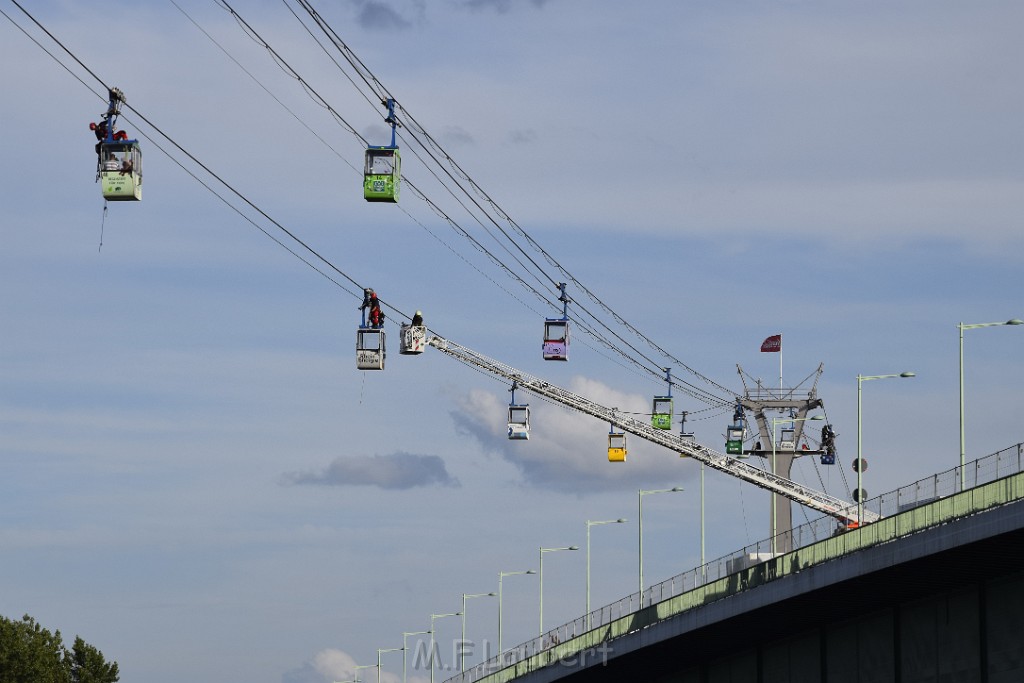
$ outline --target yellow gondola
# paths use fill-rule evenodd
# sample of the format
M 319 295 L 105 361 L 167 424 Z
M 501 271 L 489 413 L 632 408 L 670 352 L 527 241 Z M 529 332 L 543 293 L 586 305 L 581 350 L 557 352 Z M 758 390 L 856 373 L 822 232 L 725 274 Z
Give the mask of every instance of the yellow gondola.
M 608 437 L 608 458 L 609 462 L 624 462 L 627 456 L 626 439 L 626 434 L 621 432 L 616 432 L 611 427 Z

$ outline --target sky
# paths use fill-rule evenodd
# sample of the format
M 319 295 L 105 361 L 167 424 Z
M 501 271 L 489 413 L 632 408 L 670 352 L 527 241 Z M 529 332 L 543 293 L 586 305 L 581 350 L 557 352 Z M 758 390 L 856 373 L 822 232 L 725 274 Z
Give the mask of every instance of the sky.
M 644 500 L 644 576 L 649 585 L 700 564 L 700 466 L 632 438 L 624 465 L 606 462 L 606 424 L 519 392 L 532 408 L 530 441 L 505 439 L 508 386 L 434 351 L 400 357 L 393 326 L 384 372 L 357 371 L 354 350 L 360 287 L 371 286 L 398 312 L 421 310 L 432 332 L 623 412 L 643 413 L 666 386 L 575 331 L 568 363 L 542 361 L 542 318 L 556 315 L 488 259 L 407 184 L 398 205 L 365 203 L 360 194 L 363 145 L 388 143 L 383 108 L 350 80 L 293 15 L 297 4 L 265 1 L 231 5 L 288 66 L 284 68 L 220 3 L 195 0 L 85 3 L 63 0 L 19 3 L 102 81 L 126 92 L 122 128 L 139 137 L 145 157 L 143 201 L 102 204 L 89 125 L 107 109 L 96 80 L 50 41 L 12 1 L 0 2 L 1 101 L 0 265 L 0 615 L 29 614 L 70 641 L 77 634 L 120 664 L 121 680 L 271 683 L 343 681 L 439 615 L 462 610 L 463 595 L 496 592 L 500 572 L 537 570 L 539 549 L 586 544 L 586 521 L 629 519 L 592 529 L 591 604 L 606 605 L 637 590 L 637 490 L 684 488 Z M 1024 187 L 1022 5 L 1008 1 L 772 1 L 348 0 L 314 4 L 339 37 L 486 195 L 608 307 L 682 362 L 736 394 L 758 379 L 777 385 L 781 355 L 758 351 L 765 337 L 781 333 L 783 384 L 794 386 L 824 367 L 816 389 L 838 436 L 839 466 L 798 461 L 793 479 L 849 500 L 857 445 L 857 376 L 913 371 L 915 378 L 863 384 L 864 487 L 874 497 L 959 463 L 958 325 L 1024 318 L 1020 265 Z M 965 331 L 966 449 L 969 461 L 1021 442 L 1024 327 Z M 769 535 L 768 494 L 709 470 L 704 495 L 706 559 L 721 557 Z M 565 552 L 545 556 L 544 621 L 548 628 L 580 616 L 585 609 L 585 553 Z M 537 577 L 517 574 L 503 580 L 504 643 L 522 643 L 538 633 Z M 439 184 L 400 129 L 405 177 L 481 243 L 496 242 Z M 344 274 L 304 264 L 239 214 L 295 249 L 296 243 L 210 179 L 156 128 Z M 731 413 L 679 394 L 675 404 L 700 442 L 721 451 Z M 497 599 L 467 599 L 468 665 L 497 637 Z M 460 618 L 435 620 L 445 679 Z M 381 680 L 401 680 L 402 653 L 383 654 Z M 15 26 L 13 20 L 58 57 L 85 85 Z M 410 638 L 409 681 L 430 678 L 412 659 Z M 584 294 L 569 290 L 574 304 L 598 309 Z M 322 95 L 346 126 L 306 92 Z M 818 515 L 796 508 L 797 523 Z

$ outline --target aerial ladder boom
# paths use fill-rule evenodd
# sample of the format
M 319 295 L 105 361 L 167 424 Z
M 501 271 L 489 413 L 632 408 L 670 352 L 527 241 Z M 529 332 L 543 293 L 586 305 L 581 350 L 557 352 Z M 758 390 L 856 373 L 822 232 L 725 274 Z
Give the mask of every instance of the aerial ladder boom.
M 755 467 L 664 430 L 654 428 L 651 424 L 634 419 L 569 391 L 476 352 L 449 340 L 434 335 L 428 343 L 439 351 L 467 365 L 516 383 L 517 387 L 599 419 L 636 436 L 703 463 L 710 467 L 778 494 L 807 507 L 833 517 L 851 527 L 877 520 L 879 516 L 866 510 L 862 510 L 863 521 L 858 515 L 858 506 Z

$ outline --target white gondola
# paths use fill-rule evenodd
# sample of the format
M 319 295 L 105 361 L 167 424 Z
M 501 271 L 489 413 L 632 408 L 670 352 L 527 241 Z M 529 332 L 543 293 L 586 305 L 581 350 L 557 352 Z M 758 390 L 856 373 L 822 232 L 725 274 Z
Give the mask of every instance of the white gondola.
M 414 355 L 423 353 L 426 345 L 426 328 L 422 325 L 416 325 L 406 324 L 401 326 L 400 333 L 400 354 L 407 355 Z
M 528 440 L 530 431 L 529 414 L 529 406 L 526 404 L 510 404 L 508 411 L 508 438 L 511 440 Z
M 795 451 L 795 430 L 792 428 L 784 428 L 780 430 L 780 436 L 777 448 L 781 451 Z
M 386 350 L 385 341 L 385 333 L 383 329 L 370 327 L 360 327 L 357 332 L 356 354 L 357 358 L 357 368 L 361 370 L 383 370 L 385 365 Z
M 110 201 L 139 201 L 142 197 L 142 153 L 137 140 L 129 139 L 125 131 L 117 129 L 117 122 L 122 106 L 126 101 L 123 92 L 117 88 L 110 88 L 108 108 L 100 123 L 90 123 L 90 129 L 94 131 L 98 141 L 95 148 L 97 155 L 97 181 L 101 181 L 101 188 L 104 199 Z
M 142 154 L 138 143 L 133 140 L 119 142 L 105 142 L 100 145 L 98 173 L 101 183 L 103 197 L 109 201 L 139 201 L 142 197 Z

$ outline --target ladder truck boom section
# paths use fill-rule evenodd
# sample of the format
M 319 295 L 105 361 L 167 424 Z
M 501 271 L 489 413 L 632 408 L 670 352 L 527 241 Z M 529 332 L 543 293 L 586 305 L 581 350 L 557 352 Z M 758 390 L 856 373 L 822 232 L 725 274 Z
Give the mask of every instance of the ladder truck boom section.
M 430 345 L 441 352 L 465 364 L 515 383 L 520 388 L 601 420 L 636 436 L 703 463 L 708 466 L 783 496 L 807 507 L 833 517 L 850 526 L 876 521 L 879 515 L 865 510 L 861 513 L 863 520 L 859 519 L 857 505 L 818 491 L 760 469 L 691 441 L 686 441 L 668 431 L 654 428 L 651 424 L 637 420 L 562 388 L 483 355 L 449 340 L 434 336 L 429 341 Z

